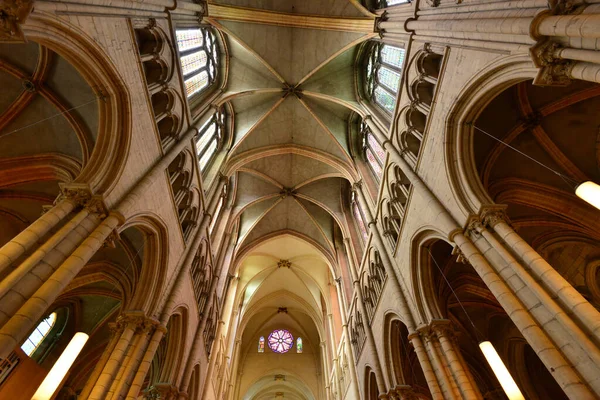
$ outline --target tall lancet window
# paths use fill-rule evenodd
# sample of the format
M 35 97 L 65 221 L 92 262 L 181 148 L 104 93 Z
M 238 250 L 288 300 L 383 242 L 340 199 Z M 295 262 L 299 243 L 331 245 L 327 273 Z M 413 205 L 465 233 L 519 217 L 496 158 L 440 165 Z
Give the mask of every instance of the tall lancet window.
M 265 345 L 265 340 L 264 336 L 262 336 L 259 338 L 258 347 L 258 352 L 260 353 L 264 353 Z
M 189 98 L 207 88 L 217 80 L 219 55 L 218 48 L 214 34 L 211 28 L 194 28 L 192 29 L 180 29 L 176 31 L 176 35 L 185 88 L 188 99 Z
M 27 356 L 31 356 L 44 340 L 54 325 L 56 321 L 57 314 L 54 312 L 49 315 L 49 316 L 42 320 L 22 345 L 21 348 Z
M 365 121 L 361 121 L 361 131 L 363 155 L 369 166 L 372 172 L 376 177 L 378 181 L 381 181 L 385 159 L 385 151 L 372 133 Z
M 368 234 L 364 218 L 363 213 L 359 204 L 358 203 L 356 192 L 353 191 L 351 195 L 351 207 L 354 219 L 359 232 L 362 238 L 363 242 L 367 242 Z
M 389 7 L 396 5 L 410 3 L 410 0 L 377 0 L 377 8 L 379 9 Z
M 296 349 L 297 353 L 302 353 L 303 351 L 303 342 L 301 337 L 298 337 L 296 341 Z
M 398 93 L 400 89 L 400 84 L 405 55 L 405 49 L 381 43 L 372 43 L 367 56 L 367 64 L 365 82 L 365 91 L 370 100 L 391 114 L 394 110 Z
M 225 128 L 225 112 L 222 107 L 220 110 L 215 113 L 211 119 L 201 128 L 196 141 L 196 151 L 198 156 L 200 169 L 204 171 L 222 145 L 223 139 L 223 135 Z

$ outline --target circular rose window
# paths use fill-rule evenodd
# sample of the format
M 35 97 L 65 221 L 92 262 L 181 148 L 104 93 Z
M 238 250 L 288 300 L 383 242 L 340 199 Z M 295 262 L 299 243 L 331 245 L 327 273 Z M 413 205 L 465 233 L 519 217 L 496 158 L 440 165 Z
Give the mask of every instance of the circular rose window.
M 275 330 L 270 334 L 268 338 L 268 342 L 269 348 L 273 351 L 277 353 L 285 353 L 290 350 L 294 343 L 294 339 L 290 332 L 286 330 L 281 329 Z

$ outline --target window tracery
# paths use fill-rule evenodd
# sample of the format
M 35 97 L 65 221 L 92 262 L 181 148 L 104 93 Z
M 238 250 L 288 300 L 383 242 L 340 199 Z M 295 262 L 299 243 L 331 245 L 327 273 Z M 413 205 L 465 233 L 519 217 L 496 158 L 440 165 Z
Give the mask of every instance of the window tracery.
M 187 97 L 189 98 L 209 87 L 217 80 L 218 70 L 219 54 L 214 33 L 210 28 L 194 28 L 192 29 L 180 29 L 176 31 L 177 41 L 182 71 Z
M 200 169 L 203 172 L 212 160 L 214 155 L 217 153 L 221 146 L 223 141 L 223 135 L 225 127 L 225 112 L 223 108 L 220 108 L 213 116 L 201 129 L 196 141 L 196 151 L 198 156 Z
M 277 329 L 270 334 L 268 338 L 268 344 L 270 349 L 275 352 L 282 354 L 288 352 L 294 344 L 294 339 L 291 333 L 284 329 Z
M 362 238 L 363 242 L 366 242 L 368 237 L 368 233 L 364 219 L 362 211 L 358 202 L 356 192 L 353 191 L 351 195 L 351 207 L 354 219 L 356 224 L 357 224 L 358 230 Z
M 405 49 L 381 43 L 374 43 L 367 54 L 367 64 L 365 82 L 365 89 L 367 96 L 370 100 L 389 113 L 393 113 L 400 86 L 405 55 Z
M 44 340 L 54 325 L 57 317 L 56 312 L 52 312 L 48 317 L 41 321 L 21 346 L 21 348 L 27 356 L 31 356 Z
M 385 151 L 372 133 L 369 127 L 365 121 L 362 120 L 360 128 L 362 140 L 362 145 L 363 155 L 375 177 L 380 181 L 382 176 L 385 159 Z

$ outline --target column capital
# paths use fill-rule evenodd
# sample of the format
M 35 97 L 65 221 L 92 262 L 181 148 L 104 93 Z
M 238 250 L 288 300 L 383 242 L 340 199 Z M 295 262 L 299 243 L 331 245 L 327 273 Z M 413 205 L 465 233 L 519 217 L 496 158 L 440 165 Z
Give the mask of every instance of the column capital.
M 119 327 L 119 329 L 123 329 L 125 326 L 129 325 L 133 327 L 137 333 L 148 333 L 156 328 L 166 334 L 167 330 L 156 318 L 147 317 L 143 311 L 135 310 L 124 312 L 118 317 L 116 323 Z
M 394 389 L 395 391 L 398 395 L 400 400 L 417 400 L 418 398 L 412 387 L 409 385 L 397 385 Z
M 545 37 L 530 49 L 530 55 L 534 64 L 538 68 L 538 72 L 534 80 L 534 85 L 545 86 L 565 86 L 571 84 L 571 72 L 574 66 L 575 61 L 562 59 L 556 55 L 562 50 L 559 44 Z
M 509 219 L 506 213 L 507 205 L 490 205 L 488 206 L 482 207 L 479 213 L 480 219 L 484 226 L 488 226 L 492 228 L 499 222 L 505 222 L 509 223 Z
M 72 201 L 78 206 L 84 207 L 92 197 L 92 193 L 91 190 L 87 184 L 79 183 L 59 183 L 59 187 L 61 193 L 57 199 L 57 202 L 64 198 L 68 199 Z
M 431 331 L 435 333 L 438 337 L 443 336 L 450 338 L 454 337 L 455 333 L 451 321 L 447 319 L 434 319 L 429 324 Z
M 464 233 L 466 236 L 470 237 L 475 240 L 481 236 L 481 231 L 485 228 L 479 215 L 471 215 L 467 220 L 465 224 Z
M 12 1 L 4 1 L 0 2 L 0 40 L 4 42 L 14 42 L 23 43 L 26 41 L 20 25 L 23 24 L 33 9 L 34 0 L 14 0 Z

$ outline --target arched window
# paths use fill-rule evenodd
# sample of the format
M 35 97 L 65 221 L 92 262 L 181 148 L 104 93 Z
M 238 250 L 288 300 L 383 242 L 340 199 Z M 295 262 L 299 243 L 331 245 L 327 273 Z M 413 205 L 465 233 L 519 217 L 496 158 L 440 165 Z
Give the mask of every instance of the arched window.
M 259 338 L 258 347 L 258 352 L 260 353 L 264 353 L 265 341 L 264 336 L 262 336 Z
M 302 353 L 303 351 L 303 345 L 302 338 L 300 337 L 298 337 L 296 341 L 296 347 L 297 353 Z
M 54 325 L 56 321 L 57 314 L 54 312 L 49 315 L 49 316 L 42 320 L 22 345 L 21 348 L 27 356 L 31 356 L 39 346 L 44 340 Z
M 379 9 L 388 7 L 401 4 L 410 3 L 410 0 L 377 0 L 377 8 Z
M 194 28 L 192 29 L 181 29 L 176 31 L 177 42 L 182 71 L 187 97 L 189 98 L 207 88 L 217 80 L 218 66 L 218 50 L 215 36 L 210 28 Z
M 364 242 L 368 239 L 368 234 L 364 220 L 363 214 L 358 203 L 356 192 L 353 191 L 351 195 L 351 206 L 353 215 L 359 231 Z
M 196 141 L 196 151 L 198 156 L 200 168 L 203 172 L 211 162 L 213 157 L 219 149 L 223 141 L 223 134 L 225 127 L 225 113 L 223 109 L 219 109 L 213 116 L 201 129 Z
M 379 182 L 381 180 L 385 158 L 385 151 L 372 133 L 369 127 L 365 121 L 361 121 L 361 131 L 363 155 L 373 173 Z
M 216 225 L 223 207 L 227 194 L 227 184 L 224 184 L 222 188 L 220 196 L 213 218 L 209 227 L 209 231 L 211 234 L 213 230 Z
M 365 90 L 370 100 L 388 112 L 392 113 L 395 107 L 397 95 L 399 91 L 405 55 L 405 49 L 381 43 L 373 43 L 367 55 L 368 56 L 365 81 Z
M 270 334 L 268 338 L 268 344 L 271 350 L 277 353 L 285 353 L 289 351 L 292 347 L 294 343 L 294 339 L 290 332 L 284 329 L 277 329 Z

